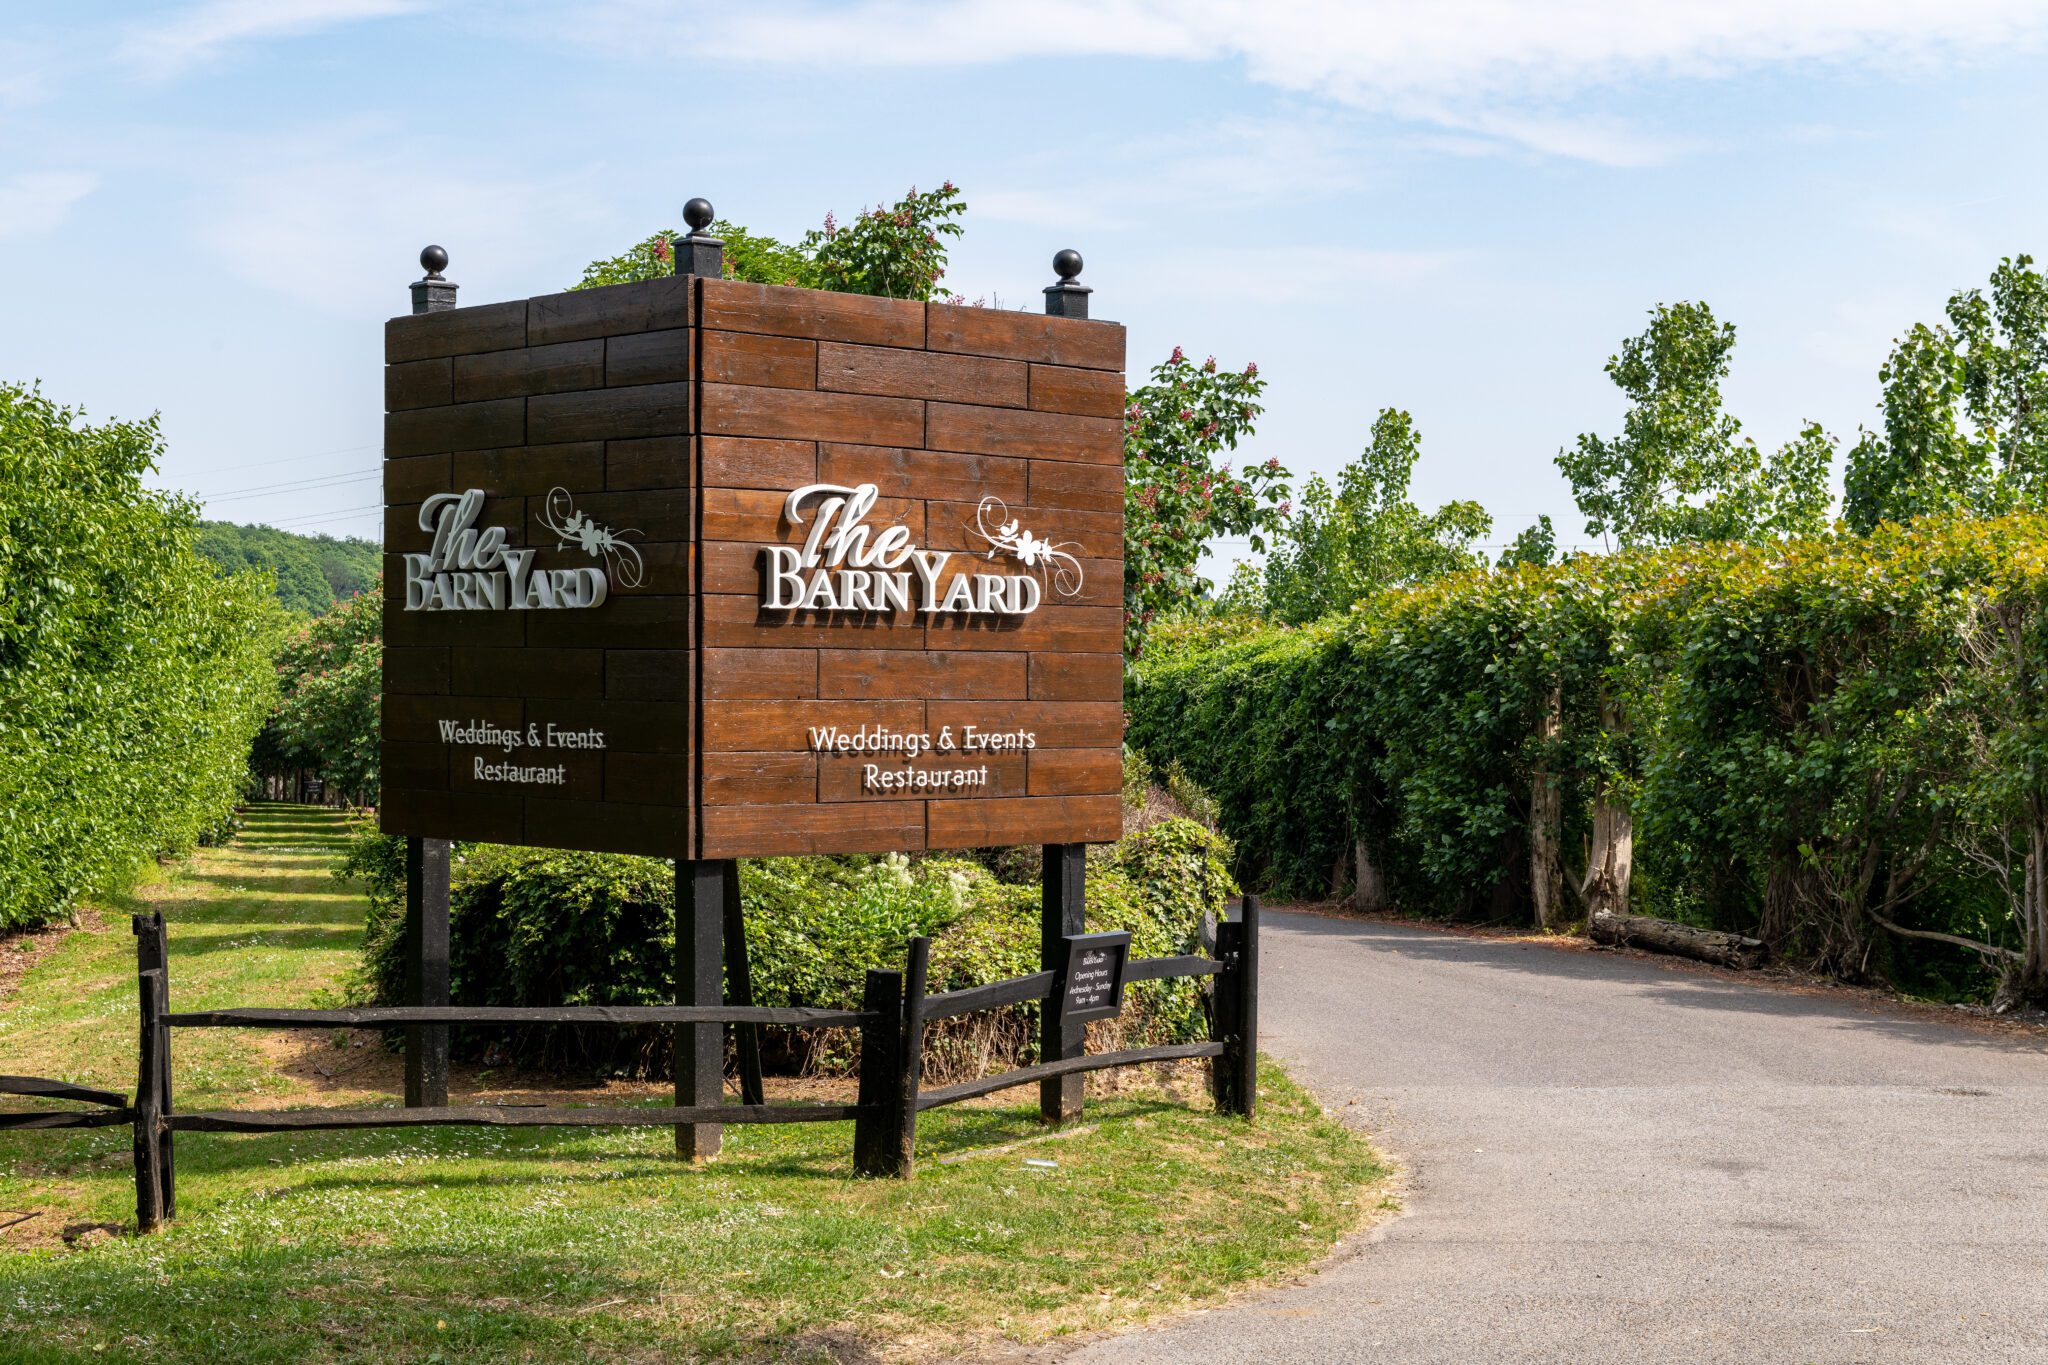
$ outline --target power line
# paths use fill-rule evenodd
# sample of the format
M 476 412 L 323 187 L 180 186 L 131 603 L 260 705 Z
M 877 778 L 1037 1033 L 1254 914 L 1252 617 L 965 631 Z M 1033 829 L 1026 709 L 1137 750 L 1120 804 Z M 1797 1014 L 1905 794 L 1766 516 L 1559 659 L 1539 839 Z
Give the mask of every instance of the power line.
M 306 491 L 315 491 L 382 478 L 382 469 L 339 475 L 322 476 L 318 478 L 228 491 L 216 494 L 191 494 L 207 503 L 239 501 L 254 497 L 273 496 Z

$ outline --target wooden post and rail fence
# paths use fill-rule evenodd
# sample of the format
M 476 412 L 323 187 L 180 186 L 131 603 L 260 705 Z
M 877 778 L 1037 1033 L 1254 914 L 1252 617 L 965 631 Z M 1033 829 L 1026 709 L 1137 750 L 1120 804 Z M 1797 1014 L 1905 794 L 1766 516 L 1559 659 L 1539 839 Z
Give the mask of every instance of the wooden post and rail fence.
M 917 1116 L 926 1111 L 1034 1082 L 1059 1100 L 1054 1122 L 1079 1116 L 1080 1078 L 1088 1071 L 1183 1059 L 1210 1058 L 1214 1101 L 1219 1112 L 1251 1118 L 1256 1106 L 1258 904 L 1247 895 L 1237 919 L 1218 924 L 1216 954 L 1116 961 L 1114 997 L 1130 982 L 1214 976 L 1207 1041 L 1085 1054 L 1085 1021 L 1074 1022 L 1078 985 L 1064 968 L 938 994 L 927 993 L 929 939 L 912 940 L 905 970 L 869 970 L 861 1008 L 853 1010 L 748 1005 L 524 1007 L 403 1006 L 330 1009 L 231 1008 L 177 1013 L 170 1009 L 167 946 L 162 915 L 134 916 L 139 1002 L 138 1070 L 134 1098 L 45 1078 L 0 1075 L 0 1093 L 81 1102 L 97 1109 L 0 1113 L 0 1130 L 133 1126 L 138 1232 L 154 1232 L 176 1214 L 174 1135 L 180 1132 L 252 1133 L 416 1126 L 675 1126 L 695 1131 L 731 1124 L 853 1121 L 855 1172 L 861 1176 L 907 1178 L 913 1171 Z M 723 1026 L 817 1028 L 859 1028 L 858 1096 L 855 1104 L 769 1104 L 754 1086 L 744 1086 L 740 1102 L 637 1107 L 407 1105 L 403 1107 L 179 1112 L 172 1103 L 171 1031 L 186 1028 L 401 1028 L 445 1034 L 453 1025 L 670 1024 L 678 1034 L 679 1052 L 706 1034 L 722 1038 Z M 922 1088 L 925 1029 L 946 1018 L 1026 1003 L 1042 1007 L 1045 1037 L 1063 1040 L 1047 1061 L 930 1090 Z

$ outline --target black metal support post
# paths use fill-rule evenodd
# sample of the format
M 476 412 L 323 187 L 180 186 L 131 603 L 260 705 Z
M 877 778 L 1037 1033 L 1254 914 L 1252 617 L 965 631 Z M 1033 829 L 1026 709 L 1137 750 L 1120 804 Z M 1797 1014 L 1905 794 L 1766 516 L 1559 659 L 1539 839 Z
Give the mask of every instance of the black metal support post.
M 1254 1118 L 1257 1094 L 1258 980 L 1258 940 L 1259 907 L 1256 896 L 1245 895 L 1238 919 L 1217 925 L 1217 957 L 1224 969 L 1216 978 L 1212 1009 L 1212 1039 L 1225 1049 L 1212 1063 L 1212 1091 L 1218 1112 Z
M 904 1045 L 904 974 L 870 968 L 866 975 L 862 1009 L 873 1016 L 862 1025 L 858 1068 L 859 1086 L 854 1137 L 855 1174 L 867 1177 L 892 1177 L 904 1174 L 904 1107 L 900 1098 Z
M 728 882 L 737 878 L 733 860 L 676 860 L 675 1004 L 716 1007 L 723 1003 L 723 936 Z M 677 1024 L 673 1038 L 676 1106 L 720 1106 L 723 1102 L 724 1025 L 716 1023 Z M 722 1124 L 690 1123 L 674 1127 L 678 1155 L 691 1160 L 715 1158 L 721 1147 Z
M 1085 844 L 1048 844 L 1043 846 L 1041 970 L 1057 972 L 1065 965 L 1065 936 L 1085 932 Z M 1041 1121 L 1057 1124 L 1079 1118 L 1083 1109 L 1084 1076 L 1077 1073 L 1043 1079 L 1040 1083 Z M 1051 1005 L 1046 1006 L 1041 1017 L 1040 1063 L 1081 1057 L 1085 1049 L 1085 1024 L 1066 1022 Z
M 412 837 L 406 840 L 406 924 L 407 1004 L 443 1006 L 450 1004 L 449 934 L 451 847 L 449 840 Z M 441 1107 L 448 1103 L 449 1067 L 449 1028 L 444 1025 L 408 1025 L 405 1046 L 405 1101 L 408 1107 Z
M 922 1053 L 925 1024 L 924 1015 L 930 944 L 929 938 L 921 936 L 911 942 L 904 987 L 902 1042 L 896 1100 L 901 1115 L 897 1127 L 900 1154 L 898 1176 L 907 1179 L 913 1174 L 918 1103 L 922 1076 Z
M 168 980 L 167 935 L 161 911 L 131 917 L 131 927 L 138 940 L 138 971 L 158 971 L 162 978 L 167 1010 Z M 176 1218 L 175 1174 L 172 1135 L 166 1127 L 159 1136 L 157 1158 L 163 1218 Z M 164 1029 L 157 1049 L 158 1071 L 156 1093 L 161 1115 L 168 1116 L 173 1106 L 170 1066 L 169 1033 Z
M 726 877 L 723 904 L 723 918 L 726 988 L 732 1004 L 743 1007 L 754 1005 L 751 978 L 751 969 L 744 929 L 744 918 L 737 864 L 732 861 L 730 874 Z M 766 1103 L 761 1049 L 763 1025 L 758 1024 L 736 1025 L 735 1040 L 742 1104 L 757 1105 Z
M 138 968 L 139 1003 L 140 1011 L 138 1074 L 133 1120 L 133 1160 L 137 1205 L 137 1232 L 144 1235 L 159 1230 L 166 1218 L 162 1148 L 168 1137 L 164 1124 L 164 1107 L 161 1083 L 165 1069 L 165 970 L 158 968 Z

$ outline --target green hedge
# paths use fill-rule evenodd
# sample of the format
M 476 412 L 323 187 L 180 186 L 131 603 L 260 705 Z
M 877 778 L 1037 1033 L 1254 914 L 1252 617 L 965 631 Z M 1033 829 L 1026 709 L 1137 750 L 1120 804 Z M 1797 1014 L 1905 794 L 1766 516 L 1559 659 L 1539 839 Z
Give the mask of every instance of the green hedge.
M 1530 828 L 1538 784 L 1560 792 L 1567 882 L 1576 888 L 1597 792 L 1634 817 L 1634 910 L 1765 935 L 1790 957 L 1852 977 L 1885 975 L 1937 993 L 1987 994 L 1997 984 L 2038 999 L 2048 987 L 2048 897 L 2026 861 L 2048 862 L 2048 519 L 2025 516 L 1881 526 L 1875 533 L 1755 547 L 1708 545 L 1467 574 L 1369 599 L 1342 617 L 1295 629 L 1238 621 L 1161 628 L 1131 687 L 1131 743 L 1156 765 L 1176 761 L 1216 796 L 1247 883 L 1314 898 L 1344 879 L 1354 840 L 1364 846 L 1405 910 L 1521 919 L 1530 913 Z
M 38 924 L 62 914 L 82 895 L 119 889 L 147 857 L 180 851 L 226 827 L 241 790 L 250 746 L 275 690 L 270 652 L 280 614 L 261 575 L 224 576 L 194 550 L 195 518 L 191 505 L 141 486 L 162 448 L 155 421 L 90 426 L 31 389 L 0 384 L 0 929 Z
M 913 936 L 933 937 L 930 990 L 947 990 L 1038 971 L 1040 887 L 1006 882 L 971 858 L 893 856 L 744 859 L 740 865 L 748 949 L 757 1004 L 857 1008 L 868 968 L 901 968 Z M 451 996 L 458 1005 L 650 1004 L 672 1002 L 674 872 L 667 860 L 485 845 L 458 845 L 451 903 Z M 1194 952 L 1205 916 L 1213 921 L 1234 894 L 1225 840 L 1188 820 L 1167 820 L 1090 852 L 1087 912 L 1090 929 L 1130 929 L 1138 956 Z M 525 1064 L 634 1075 L 662 1075 L 669 1061 L 661 1031 L 560 1029 L 507 1032 L 468 1031 L 456 1043 L 467 1056 L 502 1055 Z M 385 1004 L 403 1000 L 401 842 L 364 828 L 339 874 L 365 881 L 372 897 L 360 995 Z M 1147 1037 L 1181 1041 L 1200 1029 L 1200 999 L 1189 981 L 1134 986 L 1128 1028 Z M 1000 1051 L 1006 1061 L 1029 1055 L 1029 1032 L 1011 1015 L 993 1026 L 967 1019 L 933 1039 L 936 1051 Z M 849 1039 L 776 1033 L 771 1065 L 832 1067 L 846 1060 Z

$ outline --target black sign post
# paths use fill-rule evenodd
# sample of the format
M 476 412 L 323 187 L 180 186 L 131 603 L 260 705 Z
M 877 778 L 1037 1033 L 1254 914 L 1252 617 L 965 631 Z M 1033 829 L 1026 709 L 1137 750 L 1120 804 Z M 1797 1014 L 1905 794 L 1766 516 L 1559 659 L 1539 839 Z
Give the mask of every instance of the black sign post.
M 1061 1023 L 1077 1024 L 1118 1015 L 1122 1009 L 1125 971 L 1132 936 L 1126 931 L 1065 935 L 1066 955 L 1059 992 Z

